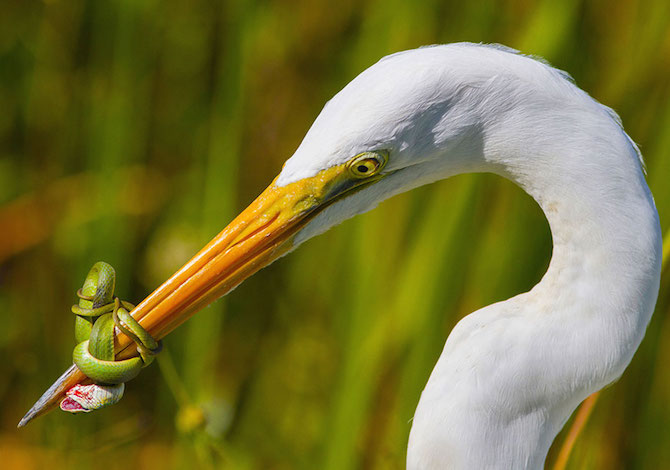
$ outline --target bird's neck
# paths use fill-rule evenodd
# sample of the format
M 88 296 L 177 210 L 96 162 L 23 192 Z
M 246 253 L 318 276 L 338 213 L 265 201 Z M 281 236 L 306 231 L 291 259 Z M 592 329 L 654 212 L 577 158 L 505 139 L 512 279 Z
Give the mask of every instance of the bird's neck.
M 526 159 L 518 166 L 512 158 L 492 166 L 494 171 L 514 181 L 535 199 L 547 216 L 553 239 L 553 255 L 547 273 L 531 291 L 482 309 L 464 318 L 454 329 L 423 393 L 414 419 L 408 457 L 408 468 L 541 468 L 548 449 L 556 435 L 581 400 L 619 377 L 629 363 L 643 336 L 655 304 L 660 277 L 661 241 L 657 211 L 631 146 L 622 145 L 615 149 L 616 155 L 571 155 L 558 159 L 541 158 L 535 166 Z
M 650 192 L 632 150 L 624 147 L 612 151 L 607 155 L 577 155 L 586 162 L 607 162 L 595 171 L 576 171 L 560 162 L 552 168 L 544 166 L 532 179 L 516 175 L 512 176 L 539 204 L 549 223 L 553 241 L 553 255 L 545 277 L 525 297 L 528 313 L 573 317 L 576 322 L 588 322 L 598 319 L 613 330 L 610 343 L 602 339 L 611 356 L 616 352 L 616 360 L 609 359 L 593 366 L 590 382 L 604 380 L 603 385 L 619 376 L 632 357 L 642 338 L 655 304 L 660 274 L 661 252 L 661 235 L 657 212 Z
M 531 341 L 537 353 L 542 353 L 539 344 L 551 345 L 552 351 L 545 355 L 545 371 L 535 371 L 545 375 L 554 392 L 544 396 L 546 417 L 544 423 L 537 423 L 539 455 L 545 455 L 551 443 L 577 405 L 590 394 L 618 379 L 627 367 L 643 338 L 655 306 L 660 280 L 662 240 L 658 216 L 651 194 L 631 148 L 620 147 L 600 155 L 571 155 L 587 162 L 608 162 L 596 171 L 575 171 L 561 164 L 544 167 L 529 180 L 525 175 L 513 175 L 514 180 L 535 199 L 545 214 L 550 227 L 553 243 L 553 252 L 549 268 L 539 283 L 529 292 L 507 301 L 507 307 L 526 316 L 545 316 L 534 332 L 542 342 Z M 529 397 L 529 403 L 541 397 L 542 393 Z M 565 334 L 555 334 L 558 328 Z

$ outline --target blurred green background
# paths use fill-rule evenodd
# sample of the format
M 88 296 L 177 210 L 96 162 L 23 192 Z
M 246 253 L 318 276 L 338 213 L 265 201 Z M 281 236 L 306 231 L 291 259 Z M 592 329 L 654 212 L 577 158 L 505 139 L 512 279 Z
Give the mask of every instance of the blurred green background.
M 664 232 L 670 228 L 670 3 L 666 0 L 574 0 L 454 1 L 342 0 L 338 2 L 276 1 L 4 0 L 0 8 L 0 463 L 3 468 L 70 468 L 377 469 L 403 469 L 410 423 L 419 395 L 453 325 L 470 311 L 529 289 L 545 271 L 552 250 L 549 229 L 536 203 L 511 183 L 490 175 L 462 176 L 399 196 L 307 243 L 296 252 L 264 270 L 169 336 L 163 358 L 128 385 L 125 399 L 115 407 L 82 417 L 53 412 L 17 432 L 14 425 L 69 362 L 74 343 L 71 304 L 91 264 L 105 259 L 118 269 L 117 294 L 137 303 L 209 240 L 269 183 L 296 147 L 325 102 L 354 76 L 386 54 L 426 44 L 460 41 L 499 42 L 542 57 L 572 74 L 581 87 L 620 113 L 626 129 L 644 153 Z M 666 276 L 646 339 L 623 378 L 603 394 L 575 448 L 568 468 L 651 469 L 670 468 L 670 291 Z M 371 244 L 380 255 L 365 256 Z M 554 460 L 562 434 L 549 455 Z

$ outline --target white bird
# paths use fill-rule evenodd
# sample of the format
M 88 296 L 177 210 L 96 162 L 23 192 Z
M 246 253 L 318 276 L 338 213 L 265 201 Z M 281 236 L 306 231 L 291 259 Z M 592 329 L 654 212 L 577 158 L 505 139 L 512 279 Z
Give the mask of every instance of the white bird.
M 152 334 L 160 338 L 196 311 L 234 287 L 258 269 L 343 220 L 373 208 L 383 199 L 419 186 L 465 172 L 491 172 L 512 180 L 537 201 L 549 223 L 553 240 L 553 255 L 546 275 L 530 291 L 476 311 L 462 319 L 452 331 L 423 392 L 412 423 L 407 459 L 407 469 L 541 469 L 552 441 L 582 399 L 619 378 L 641 342 L 658 296 L 661 261 L 661 232 L 653 198 L 646 184 L 639 150 L 624 131 L 616 114 L 573 84 L 568 75 L 543 62 L 503 47 L 463 43 L 422 48 L 390 55 L 363 72 L 328 102 L 273 184 L 202 251 L 132 312 Z M 43 409 L 59 392 L 57 386 L 40 401 Z M 60 384 L 71 384 L 82 378 L 72 371 Z M 121 348 L 130 342 L 119 336 Z

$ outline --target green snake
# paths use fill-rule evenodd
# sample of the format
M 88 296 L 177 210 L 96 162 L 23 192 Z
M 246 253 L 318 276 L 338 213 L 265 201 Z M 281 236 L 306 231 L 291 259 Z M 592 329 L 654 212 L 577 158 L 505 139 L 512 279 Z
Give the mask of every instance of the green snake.
M 129 313 L 135 306 L 114 297 L 115 279 L 115 271 L 108 263 L 98 262 L 90 270 L 82 288 L 77 293 L 80 302 L 72 307 L 72 312 L 76 315 L 75 326 L 75 336 L 77 344 L 73 352 L 73 361 L 82 372 L 95 383 L 88 385 L 77 385 L 68 390 L 66 397 L 61 403 L 61 409 L 74 413 L 91 411 L 117 403 L 123 395 L 125 383 L 138 375 L 142 368 L 151 363 L 155 354 L 161 350 L 161 343 L 156 341 Z M 136 343 L 139 356 L 124 360 L 115 360 L 114 343 L 114 331 L 116 327 Z

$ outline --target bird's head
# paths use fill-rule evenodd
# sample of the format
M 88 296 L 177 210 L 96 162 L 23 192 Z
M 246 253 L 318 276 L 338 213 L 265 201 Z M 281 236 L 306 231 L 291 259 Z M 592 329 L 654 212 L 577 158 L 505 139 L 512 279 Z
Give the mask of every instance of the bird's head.
M 512 60 L 542 77 L 550 68 L 533 60 L 496 48 L 465 44 L 422 48 L 388 56 L 361 73 L 326 104 L 299 146 L 270 186 L 190 261 L 140 304 L 134 314 L 151 333 L 161 338 L 207 304 L 228 292 L 252 274 L 313 236 L 348 218 L 371 209 L 388 197 L 452 175 L 491 167 L 491 161 L 486 161 L 485 146 L 490 145 L 496 126 L 508 110 L 518 109 L 519 89 L 529 89 L 525 80 L 498 80 L 500 63 L 509 65 Z M 131 343 L 120 338 L 121 347 Z
M 387 57 L 363 72 L 327 103 L 295 152 L 269 187 L 188 263 L 138 306 L 136 313 L 146 328 L 160 338 L 205 305 L 227 292 L 259 269 L 288 252 L 307 239 L 352 216 L 370 209 L 387 197 L 474 167 L 481 152 L 477 137 L 476 100 L 471 98 L 457 65 L 448 63 L 450 55 L 436 49 L 426 48 Z
M 407 51 L 386 57 L 360 74 L 328 102 L 314 122 L 296 151 L 287 161 L 268 191 L 289 194 L 299 202 L 295 215 L 305 212 L 310 214 L 295 234 L 294 246 L 344 220 L 373 208 L 384 199 L 421 185 L 467 171 L 476 171 L 483 163 L 481 99 L 485 92 L 476 88 L 486 86 L 487 76 L 474 74 L 468 64 L 467 50 L 439 46 Z

